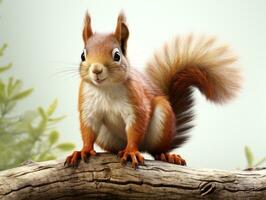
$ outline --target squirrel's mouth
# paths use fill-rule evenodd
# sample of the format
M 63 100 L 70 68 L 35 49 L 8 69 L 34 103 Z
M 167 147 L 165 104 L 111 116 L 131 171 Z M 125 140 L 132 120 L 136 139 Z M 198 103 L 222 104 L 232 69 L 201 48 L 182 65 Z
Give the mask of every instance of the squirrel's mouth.
M 93 82 L 97 83 L 95 84 L 100 84 L 106 80 L 107 78 L 108 77 L 101 79 L 98 78 L 93 80 Z

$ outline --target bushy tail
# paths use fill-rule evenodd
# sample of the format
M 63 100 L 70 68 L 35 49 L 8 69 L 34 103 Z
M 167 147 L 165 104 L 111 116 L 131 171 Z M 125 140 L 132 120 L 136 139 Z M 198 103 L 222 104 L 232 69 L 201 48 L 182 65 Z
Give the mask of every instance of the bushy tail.
M 235 65 L 237 59 L 230 49 L 227 45 L 217 45 L 217 39 L 203 36 L 199 37 L 190 35 L 182 38 L 178 36 L 173 40 L 165 44 L 162 49 L 161 49 L 155 53 L 151 61 L 147 63 L 146 71 L 151 80 L 168 96 L 176 116 L 176 125 L 177 129 L 176 133 L 176 137 L 171 148 L 179 147 L 188 137 L 185 133 L 193 126 L 189 123 L 193 120 L 193 113 L 191 109 L 193 105 L 192 92 L 192 87 L 196 87 L 205 95 L 208 100 L 218 103 L 223 103 L 229 100 L 236 95 L 240 87 L 240 82 L 241 78 L 239 70 Z

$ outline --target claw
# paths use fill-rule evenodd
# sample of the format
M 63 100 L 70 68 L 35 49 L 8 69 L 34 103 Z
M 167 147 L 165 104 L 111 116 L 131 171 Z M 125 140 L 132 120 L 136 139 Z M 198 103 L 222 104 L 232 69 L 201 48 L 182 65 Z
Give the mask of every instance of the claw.
M 137 159 L 138 159 L 141 165 L 144 165 L 144 157 L 139 153 L 141 152 L 136 152 Z
M 167 161 L 166 158 L 165 154 L 162 153 L 160 156 L 160 160 L 165 161 Z
M 126 165 L 127 161 L 122 159 L 121 160 L 120 162 L 123 166 Z
M 139 151 L 131 151 L 123 150 L 118 153 L 118 157 L 122 158 L 121 159 L 121 164 L 125 165 L 127 162 L 128 158 L 130 158 L 132 163 L 130 164 L 132 164 L 132 168 L 136 169 L 138 167 L 139 163 L 142 165 L 144 165 L 144 158 Z
M 64 166 L 70 167 L 77 168 L 79 164 L 81 159 L 85 162 L 89 161 L 88 160 L 89 155 L 94 156 L 96 155 L 96 152 L 93 150 L 91 150 L 84 148 L 80 151 L 74 151 L 71 155 L 67 157 L 65 163 L 64 161 Z
M 159 154 L 154 155 L 154 158 L 157 160 L 159 160 L 175 164 L 184 166 L 186 165 L 186 161 L 179 155 L 175 154 L 163 153 Z
M 122 150 L 118 152 L 117 156 L 121 158 L 122 158 L 125 152 L 125 150 Z

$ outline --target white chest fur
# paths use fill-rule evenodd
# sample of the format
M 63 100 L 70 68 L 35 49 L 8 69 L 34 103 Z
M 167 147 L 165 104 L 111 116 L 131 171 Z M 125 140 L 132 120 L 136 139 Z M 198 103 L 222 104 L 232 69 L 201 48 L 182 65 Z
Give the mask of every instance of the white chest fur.
M 127 127 L 131 126 L 135 119 L 134 112 L 133 108 L 129 101 L 127 90 L 122 84 L 107 88 L 98 88 L 85 83 L 83 84 L 82 93 L 83 99 L 81 105 L 81 115 L 83 123 L 87 126 L 91 126 L 97 135 L 102 125 L 105 125 L 109 132 L 118 136 L 121 138 L 126 138 L 125 132 Z

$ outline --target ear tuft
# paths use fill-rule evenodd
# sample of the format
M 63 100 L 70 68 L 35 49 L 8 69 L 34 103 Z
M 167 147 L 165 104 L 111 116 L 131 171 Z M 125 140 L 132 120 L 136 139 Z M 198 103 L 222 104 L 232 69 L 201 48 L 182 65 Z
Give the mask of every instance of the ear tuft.
M 114 34 L 117 39 L 120 43 L 120 44 L 122 51 L 123 54 L 126 55 L 127 45 L 127 41 L 129 36 L 129 32 L 128 28 L 126 24 L 126 19 L 125 15 L 123 11 L 121 11 L 119 15 L 117 20 L 117 24 L 116 29 Z
M 117 21 L 119 22 L 120 21 L 122 23 L 126 23 L 126 17 L 123 10 L 121 10 L 118 17 Z
M 87 40 L 93 35 L 92 29 L 91 26 L 91 18 L 88 12 L 88 10 L 85 14 L 84 21 L 83 36 L 84 45 L 86 45 Z

